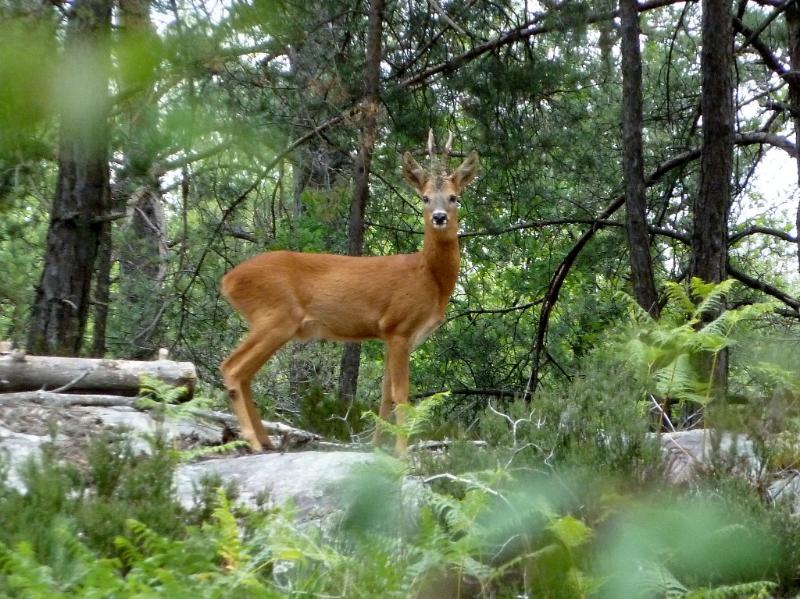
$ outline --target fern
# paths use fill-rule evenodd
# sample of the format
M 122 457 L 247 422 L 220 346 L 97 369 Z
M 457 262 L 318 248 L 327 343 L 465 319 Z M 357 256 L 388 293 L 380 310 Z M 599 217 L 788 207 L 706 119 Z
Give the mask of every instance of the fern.
M 188 389 L 184 386 L 175 387 L 156 378 L 146 375 L 140 375 L 140 386 L 139 397 L 142 399 L 150 399 L 167 405 L 176 404 L 188 394 Z
M 218 445 L 210 446 L 199 446 L 195 448 L 178 452 L 178 460 L 185 462 L 193 461 L 199 458 L 215 455 L 222 455 L 234 452 L 240 448 L 247 447 L 248 445 L 247 441 L 239 439 Z
M 217 496 L 217 505 L 212 514 L 214 522 L 214 530 L 217 537 L 217 551 L 222 561 L 223 567 L 226 571 L 233 571 L 240 568 L 249 561 L 250 557 L 243 545 L 240 538 L 240 531 L 231 510 L 230 503 L 224 491 L 219 488 Z
M 432 420 L 435 412 L 450 395 L 450 391 L 445 391 L 426 398 L 415 405 L 409 403 L 398 405 L 395 409 L 404 415 L 404 422 L 400 425 L 385 421 L 372 411 L 366 411 L 362 413 L 362 418 L 371 420 L 375 426 L 379 426 L 395 436 L 404 436 L 408 438 L 420 435 Z
M 635 576 L 637 585 L 642 592 L 642 596 L 662 597 L 666 599 L 676 599 L 685 597 L 688 592 L 688 590 L 668 569 L 658 563 L 647 561 L 638 562 L 638 567 Z
M 693 319 L 698 321 L 707 316 L 714 316 L 722 313 L 725 307 L 725 301 L 734 286 L 738 282 L 734 279 L 728 279 L 716 284 L 710 283 L 706 283 L 697 277 L 693 277 L 690 283 L 691 290 L 693 295 L 701 299 L 693 314 Z
M 685 599 L 767 599 L 771 596 L 770 593 L 776 589 L 778 585 L 774 582 L 770 581 L 756 581 L 731 585 L 722 586 L 709 589 L 702 588 L 694 590 L 684 595 Z
M 49 567 L 39 564 L 35 557 L 32 546 L 26 542 L 20 542 L 13 550 L 0 542 L 0 572 L 4 574 L 10 588 L 21 593 L 25 597 L 33 599 L 50 599 L 55 585 Z
M 620 346 L 632 368 L 655 395 L 704 404 L 711 398 L 711 381 L 703 379 L 695 367 L 694 357 L 704 353 L 711 354 L 714 359 L 723 350 L 735 344 L 732 334 L 743 323 L 760 318 L 774 310 L 775 305 L 768 302 L 741 306 L 731 310 L 723 311 L 725 300 L 737 282 L 731 279 L 718 284 L 705 283 L 695 278 L 690 282 L 689 291 L 677 283 L 668 283 L 665 288 L 669 302 L 663 311 L 661 320 L 657 322 L 643 315 L 634 300 L 629 297 L 625 301 L 636 325 L 636 332 Z M 711 321 L 699 326 L 705 318 L 715 316 Z

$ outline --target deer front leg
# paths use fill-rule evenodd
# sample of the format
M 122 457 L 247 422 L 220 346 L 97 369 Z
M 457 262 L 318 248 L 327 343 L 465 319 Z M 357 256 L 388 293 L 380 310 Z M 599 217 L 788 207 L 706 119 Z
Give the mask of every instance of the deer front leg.
M 408 339 L 402 338 L 395 338 L 387 341 L 387 363 L 390 379 L 391 399 L 395 407 L 395 415 L 397 427 L 402 427 L 405 422 L 405 407 L 408 401 L 409 378 L 410 344 Z M 406 456 L 408 439 L 406 433 L 399 433 L 396 439 L 395 452 L 398 456 Z
M 382 439 L 382 421 L 388 421 L 392 406 L 391 383 L 391 376 L 388 363 L 388 351 L 385 359 L 382 383 L 382 396 L 379 411 L 379 419 L 376 423 L 376 427 L 373 437 L 373 445 L 379 446 Z

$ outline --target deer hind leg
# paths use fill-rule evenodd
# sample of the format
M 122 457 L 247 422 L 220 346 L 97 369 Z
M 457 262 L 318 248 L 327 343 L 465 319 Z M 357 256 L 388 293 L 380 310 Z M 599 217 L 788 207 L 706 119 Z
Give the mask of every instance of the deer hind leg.
M 387 369 L 390 381 L 389 386 L 391 393 L 391 400 L 395 407 L 395 414 L 396 424 L 401 428 L 405 422 L 405 411 L 408 400 L 409 380 L 410 345 L 409 340 L 402 338 L 395 338 L 387 341 Z M 396 437 L 395 451 L 398 456 L 404 456 L 407 452 L 407 435 L 401 433 Z
M 251 381 L 257 372 L 277 350 L 293 337 L 296 330 L 295 326 L 271 324 L 266 326 L 262 325 L 250 332 L 248 336 L 221 365 L 225 386 L 229 392 L 231 407 L 240 425 L 241 435 L 249 443 L 252 450 L 258 452 L 264 448 L 275 449 L 263 426 L 260 416 L 251 396 Z
M 388 361 L 388 351 L 385 357 L 384 370 L 382 384 L 382 396 L 379 411 L 379 419 L 376 423 L 376 427 L 373 437 L 373 445 L 379 446 L 382 439 L 382 421 L 388 421 L 392 405 L 391 382 L 391 376 Z

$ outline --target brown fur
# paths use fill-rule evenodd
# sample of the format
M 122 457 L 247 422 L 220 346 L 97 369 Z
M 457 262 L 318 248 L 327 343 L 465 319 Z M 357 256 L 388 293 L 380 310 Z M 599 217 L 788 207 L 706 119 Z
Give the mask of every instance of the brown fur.
M 377 257 L 356 257 L 283 251 L 267 252 L 248 259 L 226 274 L 222 282 L 222 292 L 246 320 L 250 329 L 249 335 L 223 363 L 221 369 L 243 436 L 255 451 L 272 447 L 251 397 L 250 384 L 257 371 L 279 348 L 292 339 L 320 338 L 343 341 L 383 340 L 387 347 L 380 417 L 387 419 L 392 406 L 407 402 L 409 353 L 441 324 L 458 275 L 459 259 L 457 203 L 452 201 L 473 178 L 477 167 L 477 154 L 471 154 L 457 170 L 443 180 L 429 175 L 407 153 L 404 157 L 404 174 L 408 182 L 429 201 L 424 205 L 425 233 L 423 250 L 417 253 Z M 444 211 L 447 215 L 446 227 L 433 227 L 433 211 Z M 406 440 L 397 438 L 397 452 L 405 453 Z M 398 422 L 402 422 L 402 411 L 397 411 Z

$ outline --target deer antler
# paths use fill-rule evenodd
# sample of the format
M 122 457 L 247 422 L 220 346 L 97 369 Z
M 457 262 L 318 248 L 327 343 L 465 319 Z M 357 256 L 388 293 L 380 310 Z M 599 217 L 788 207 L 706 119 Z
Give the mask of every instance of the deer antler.
M 434 134 L 432 128 L 429 131 L 427 147 L 428 153 L 430 158 L 433 158 L 435 153 L 435 141 Z
M 453 135 L 452 131 L 448 131 L 448 137 L 444 147 L 444 153 L 448 156 L 449 156 L 451 152 L 453 139 Z

